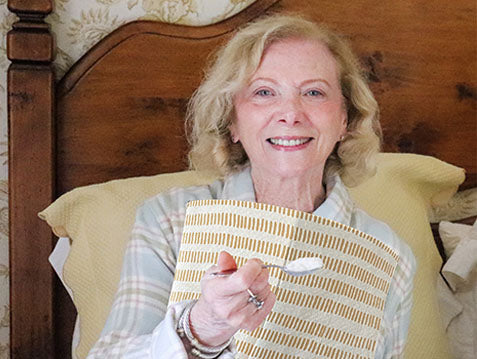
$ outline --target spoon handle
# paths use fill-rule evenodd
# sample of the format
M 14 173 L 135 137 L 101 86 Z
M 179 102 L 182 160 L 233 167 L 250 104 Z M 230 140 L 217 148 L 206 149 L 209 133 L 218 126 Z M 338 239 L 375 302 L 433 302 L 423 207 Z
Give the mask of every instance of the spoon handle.
M 222 271 L 220 272 L 216 272 L 210 273 L 210 275 L 215 276 L 228 276 L 236 272 L 238 270 L 236 269 L 231 269 L 229 270 Z M 267 264 L 269 265 L 262 265 L 262 268 L 266 268 L 275 267 L 281 268 L 280 266 L 271 264 Z
M 229 270 L 228 270 L 217 272 L 210 273 L 210 275 L 220 277 L 225 276 L 229 276 L 236 272 L 238 270 L 236 269 L 231 269 Z
M 278 268 L 283 270 L 283 266 L 272 264 L 265 264 L 267 265 L 262 265 L 262 268 Z

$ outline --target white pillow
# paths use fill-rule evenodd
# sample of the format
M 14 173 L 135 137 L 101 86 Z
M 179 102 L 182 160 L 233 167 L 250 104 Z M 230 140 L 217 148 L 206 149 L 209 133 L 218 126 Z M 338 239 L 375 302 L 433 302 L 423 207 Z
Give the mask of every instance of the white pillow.
M 450 346 L 455 358 L 466 359 L 477 359 L 477 220 L 473 226 L 446 222 L 441 222 L 439 226 L 439 232 L 445 248 L 448 259 L 442 270 L 442 278 L 438 278 L 438 289 L 439 303 Z

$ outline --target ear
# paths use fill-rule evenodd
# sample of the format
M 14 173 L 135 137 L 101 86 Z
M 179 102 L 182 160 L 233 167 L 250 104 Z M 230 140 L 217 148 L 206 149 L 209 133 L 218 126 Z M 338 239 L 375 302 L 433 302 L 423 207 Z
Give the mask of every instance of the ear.
M 341 115 L 341 122 L 342 128 L 340 132 L 340 136 L 343 137 L 347 134 L 348 117 L 346 109 L 343 109 Z
M 231 141 L 234 143 L 238 143 L 240 139 L 239 138 L 237 134 L 236 127 L 235 128 L 235 123 L 232 123 L 229 127 L 230 134 L 231 138 Z

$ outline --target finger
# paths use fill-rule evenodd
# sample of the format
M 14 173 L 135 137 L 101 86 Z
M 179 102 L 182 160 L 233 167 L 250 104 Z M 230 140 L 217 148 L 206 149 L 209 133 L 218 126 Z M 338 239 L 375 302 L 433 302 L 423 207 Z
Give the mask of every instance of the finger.
M 269 270 L 266 268 L 262 268 L 262 269 L 259 275 L 255 278 L 254 282 L 250 285 L 249 289 L 254 293 L 258 293 L 263 291 L 265 288 L 269 288 Z
M 213 273 L 219 272 L 218 266 L 217 265 L 213 265 L 207 269 L 204 274 L 202 278 L 203 279 L 210 276 Z
M 257 306 L 250 301 L 250 296 L 246 291 L 244 296 L 240 296 L 241 298 L 241 307 L 240 309 L 230 313 L 230 315 L 227 319 L 229 324 L 234 327 L 238 329 L 243 329 L 248 327 L 252 317 L 255 315 L 258 309 Z M 239 297 L 238 295 L 235 297 Z
M 242 310 L 232 313 L 229 319 L 229 324 L 237 328 L 251 331 L 258 327 L 264 321 L 266 317 L 271 311 L 275 303 L 275 297 L 274 293 L 270 291 L 271 292 L 267 292 L 266 296 L 261 298 L 256 298 L 264 301 L 262 309 L 258 309 L 254 303 L 248 301 L 249 296 L 246 300 L 247 304 Z
M 245 326 L 246 324 L 257 309 L 256 305 L 255 305 L 249 301 L 250 297 L 249 293 L 245 291 L 225 297 L 214 294 L 214 291 L 220 291 L 222 285 L 215 282 L 210 282 L 202 293 L 200 301 L 205 301 L 205 307 L 209 310 L 213 308 L 211 315 L 216 322 L 226 323 L 226 325 L 237 330 Z M 263 296 L 265 297 L 266 293 L 265 290 Z
M 257 292 L 247 291 L 248 295 L 247 302 L 248 306 L 247 311 L 248 311 L 252 310 L 252 314 L 255 312 L 263 309 L 265 305 L 265 302 L 271 298 L 274 298 L 274 294 L 273 294 L 269 285 L 268 286 L 261 291 L 262 292 Z M 260 307 L 258 303 L 262 301 L 262 306 Z M 271 304 L 269 305 L 273 306 L 274 301 L 268 304 Z M 267 312 L 263 315 L 266 316 Z
M 260 290 L 259 291 L 257 290 L 254 291 L 250 290 L 250 293 L 253 293 L 257 301 L 264 301 L 269 297 L 271 292 L 271 288 L 270 284 L 266 283 L 266 285 Z M 253 305 L 253 300 L 252 303 Z
M 265 288 L 264 286 L 260 291 L 251 291 L 256 297 L 259 300 L 263 300 L 268 297 L 270 292 L 271 292 L 271 288 L 270 284 L 266 284 Z
M 248 307 L 250 295 L 246 291 L 227 297 L 226 299 L 218 300 L 215 297 L 216 301 L 214 303 L 215 312 L 219 318 L 225 321 L 228 321 L 236 315 L 236 313 L 243 311 L 247 307 Z
M 234 273 L 229 276 L 213 276 L 209 274 L 219 271 L 219 266 L 222 266 L 222 269 L 230 265 L 236 266 L 234 259 L 226 252 L 221 252 L 219 257 L 218 266 L 213 266 L 207 270 L 201 282 L 202 290 L 202 294 L 205 294 L 205 287 L 215 288 L 212 292 L 208 291 L 211 296 L 226 297 L 233 296 L 250 288 L 256 291 L 260 291 L 268 285 L 268 280 L 269 274 L 268 269 L 264 269 L 262 266 L 263 262 L 258 259 L 251 259 L 244 265 Z M 215 285 L 207 284 L 210 282 L 214 281 Z
M 228 252 L 224 251 L 221 251 L 219 255 L 217 266 L 218 271 L 223 272 L 223 271 L 227 271 L 237 269 L 237 265 L 233 257 Z
M 250 316 L 248 321 L 246 321 L 242 327 L 242 329 L 252 331 L 261 325 L 266 318 L 271 312 L 276 301 L 275 293 L 269 291 L 265 297 L 257 298 L 264 301 L 263 305 L 261 309 L 256 308 L 255 305 L 253 305 L 255 308 L 252 308 L 252 315 Z
M 263 262 L 258 259 L 250 259 L 241 267 L 234 273 L 229 277 L 228 286 L 224 290 L 228 291 L 230 295 L 231 294 L 235 294 L 244 291 L 249 288 L 261 273 L 263 269 L 262 266 Z
M 219 276 L 207 275 L 207 271 L 201 280 L 201 297 L 207 302 L 215 308 L 223 308 L 223 310 L 219 310 L 221 314 L 221 317 L 225 317 L 225 313 L 238 310 L 244 307 L 247 302 L 246 300 L 249 296 L 246 290 L 240 291 L 236 290 L 237 284 L 236 285 L 237 279 L 233 276 Z M 213 266 L 211 270 L 213 270 Z

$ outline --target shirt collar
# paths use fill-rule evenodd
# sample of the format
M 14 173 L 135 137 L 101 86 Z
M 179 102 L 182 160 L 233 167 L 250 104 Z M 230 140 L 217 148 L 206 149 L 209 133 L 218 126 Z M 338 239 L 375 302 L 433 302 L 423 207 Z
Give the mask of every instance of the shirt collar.
M 341 179 L 337 174 L 326 178 L 326 199 L 312 214 L 330 219 L 348 226 L 351 224 L 351 217 L 354 207 L 354 203 L 349 194 Z
M 346 188 L 337 174 L 326 178 L 326 199 L 312 214 L 323 217 L 349 226 L 351 222 L 351 217 L 354 204 Z M 229 176 L 225 179 L 221 199 L 230 199 L 256 202 L 256 197 L 250 171 L 249 166 L 240 171 Z
M 255 192 L 250 171 L 250 166 L 246 166 L 242 171 L 232 174 L 225 178 L 222 192 L 221 199 L 229 199 L 255 202 L 256 200 Z

